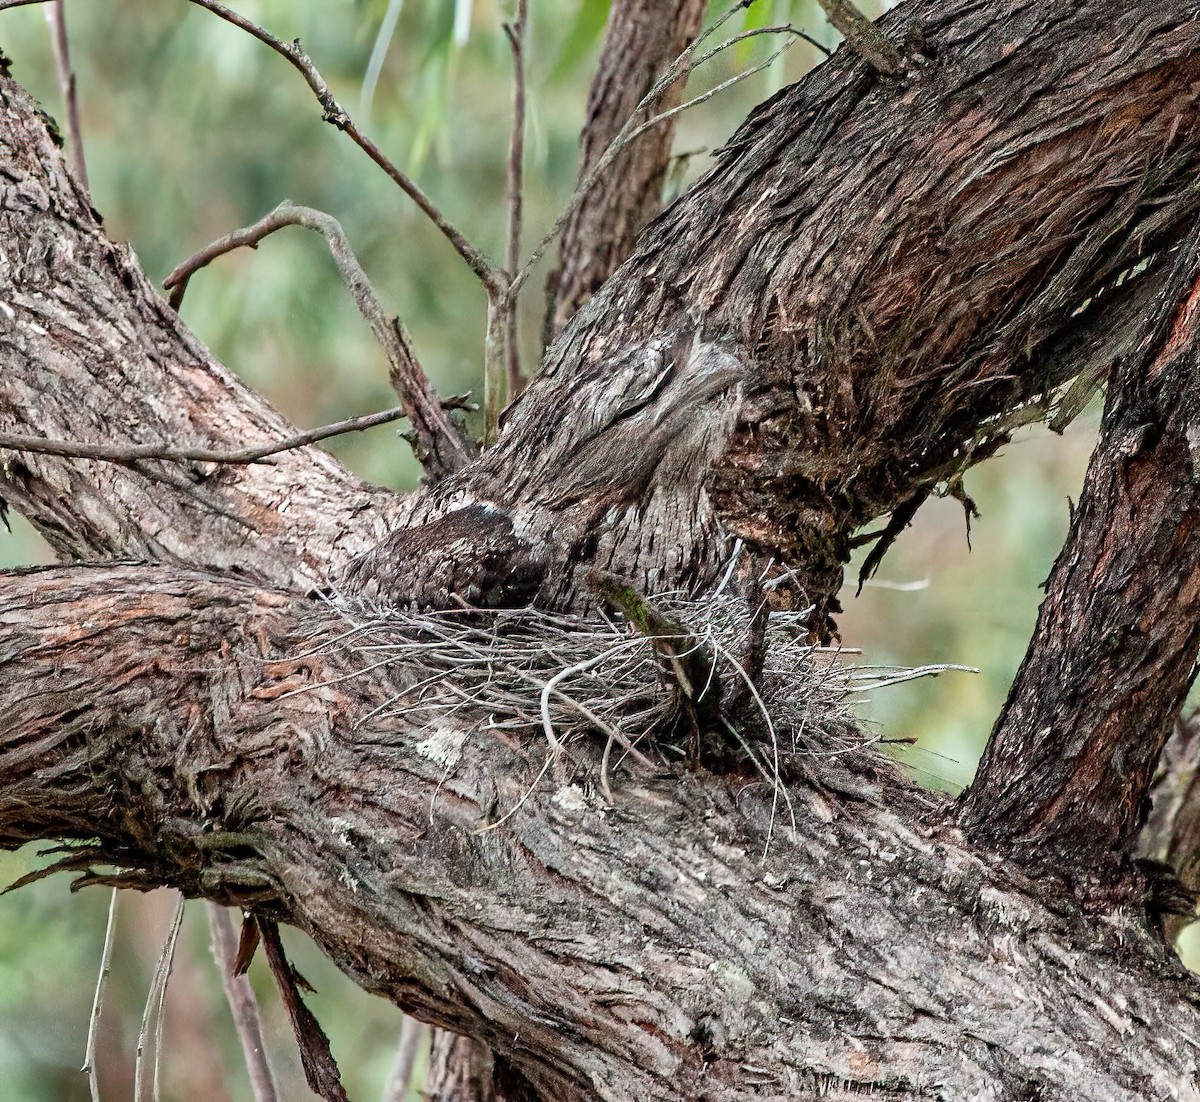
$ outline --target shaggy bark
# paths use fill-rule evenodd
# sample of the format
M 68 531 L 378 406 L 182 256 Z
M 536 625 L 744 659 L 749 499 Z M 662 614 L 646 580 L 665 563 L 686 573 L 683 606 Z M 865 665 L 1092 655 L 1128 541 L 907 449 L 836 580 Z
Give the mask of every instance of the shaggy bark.
M 338 611 L 285 594 L 162 567 L 48 570 L 10 577 L 0 621 L 0 708 L 11 718 L 0 737 L 0 845 L 53 836 L 80 840 L 73 867 L 116 862 L 129 884 L 167 883 L 300 926 L 362 985 L 427 1020 L 465 1030 L 487 1043 L 527 1096 L 558 1099 L 723 1099 L 808 1097 L 1121 1099 L 1196 1098 L 1200 1027 L 1195 985 L 1134 922 L 1114 915 L 1100 924 L 972 854 L 931 804 L 869 760 L 806 759 L 821 784 L 793 787 L 794 834 L 784 812 L 764 857 L 773 799 L 768 787 L 700 772 L 619 775 L 616 805 L 607 807 L 592 784 L 597 748 L 575 741 L 571 777 L 536 789 L 503 825 L 480 834 L 526 793 L 543 751 L 463 713 L 435 731 L 405 710 L 380 708 L 411 686 L 414 670 L 404 660 L 367 670 L 364 652 L 342 642 L 348 623 Z
M 1100 893 L 1114 890 L 1113 865 L 1128 857 L 1156 761 L 1192 682 L 1200 635 L 1200 483 L 1196 468 L 1200 430 L 1200 235 L 1186 242 L 1146 322 L 1140 348 L 1118 367 L 1109 386 L 1104 419 L 1069 537 L 1050 576 L 1033 639 L 962 807 L 968 831 Z
M 575 319 L 548 354 L 546 367 L 509 412 L 504 436 L 480 463 L 427 498 L 420 516 L 430 522 L 473 503 L 491 507 L 480 550 L 509 539 L 541 562 L 538 599 L 563 606 L 576 595 L 578 562 L 594 560 L 650 589 L 705 585 L 719 573 L 734 535 L 799 567 L 809 598 L 831 612 L 855 528 L 950 487 L 970 464 L 997 451 L 1015 423 L 1038 417 L 1058 385 L 1087 365 L 1061 356 L 1062 344 L 1084 345 L 1117 279 L 1178 240 L 1198 209 L 1200 34 L 1186 0 L 1130 5 L 1098 0 L 1067 6 L 1029 0 L 992 4 L 917 0 L 883 21 L 891 33 L 917 28 L 927 62 L 905 85 L 889 82 L 847 51 L 756 110 L 722 152 L 710 172 L 651 226 L 631 259 Z M 391 598 L 436 602 L 446 586 L 410 529 L 384 542 L 361 576 Z
M 144 277 L 130 249 L 109 243 L 85 192 L 74 183 L 41 114 L 0 65 L 0 428 L 70 441 L 235 447 L 285 438 L 293 430 L 275 410 L 212 357 Z M 327 583 L 331 570 L 371 544 L 397 517 L 400 506 L 395 494 L 362 483 L 321 450 L 309 447 L 249 467 L 145 462 L 129 467 L 8 451 L 0 467 L 0 496 L 33 522 L 61 556 L 80 560 L 112 555 L 234 570 L 266 583 L 305 589 Z
M 630 145 L 589 192 L 564 228 L 557 267 L 548 280 L 547 344 L 632 252 L 639 234 L 661 207 L 662 186 L 670 160 L 674 123 L 669 120 Z M 580 140 L 579 181 L 584 179 L 669 65 L 679 57 L 699 32 L 707 5 L 704 0 L 615 0 L 609 12 L 598 68 L 590 88 L 586 122 Z M 675 85 L 654 104 L 652 113 L 676 106 L 681 88 Z
M 788 763 L 796 829 L 737 755 L 713 772 L 615 773 L 615 806 L 597 795 L 599 747 L 576 740 L 565 778 L 537 788 L 502 826 L 477 835 L 526 795 L 543 761 L 544 745 L 463 716 L 431 731 L 386 706 L 412 683 L 402 662 L 376 668 L 354 647 L 313 649 L 346 629 L 340 612 L 295 595 L 329 579 L 388 522 L 394 533 L 349 573 L 360 595 L 430 604 L 586 606 L 583 571 L 607 565 L 649 590 L 704 585 L 726 561 L 734 534 L 798 567 L 805 588 L 829 610 L 853 528 L 949 484 L 1078 370 L 1099 371 L 1132 340 L 1126 323 L 1163 281 L 1161 257 L 1197 212 L 1199 34 L 1190 4 L 911 2 L 884 27 L 918 45 L 928 61 L 904 84 L 885 81 L 847 53 L 755 113 L 698 187 L 656 221 L 629 262 L 569 326 L 492 452 L 415 503 L 360 485 L 321 453 L 304 452 L 269 467 L 198 473 L 204 501 L 105 465 L 69 460 L 11 460 L 2 490 L 70 555 L 121 554 L 239 570 L 272 589 L 158 566 L 9 575 L 0 616 L 0 846 L 53 837 L 79 840 L 78 866 L 118 864 L 133 884 L 167 883 L 299 925 L 364 987 L 489 1045 L 512 1095 L 562 1099 L 808 1097 L 1197 1098 L 1196 986 L 1163 957 L 1131 911 L 1096 920 L 962 840 L 934 806 L 869 762 L 800 757 Z M 276 417 L 209 358 L 99 229 L 22 93 L 0 77 L 1 254 L 0 413 L 7 429 L 100 438 L 99 409 L 134 440 L 243 444 L 248 433 L 286 433 Z M 1137 260 L 1148 274 L 1120 282 Z

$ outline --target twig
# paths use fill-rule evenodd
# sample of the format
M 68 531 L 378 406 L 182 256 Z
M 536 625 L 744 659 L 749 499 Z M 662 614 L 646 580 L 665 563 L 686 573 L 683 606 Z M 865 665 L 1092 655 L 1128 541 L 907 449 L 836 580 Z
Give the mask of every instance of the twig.
M 215 0 L 188 0 L 246 32 L 280 55 L 301 74 L 322 107 L 324 120 L 348 135 L 359 148 L 400 187 L 448 240 L 492 296 L 502 293 L 504 286 L 503 275 L 441 212 L 419 186 L 386 156 L 371 139 L 361 132 L 349 115 L 333 96 L 326 82 L 296 39 L 285 43 L 243 16 Z
M 111 892 L 102 951 L 101 964 L 91 1011 L 85 1049 L 85 1061 L 82 1070 L 88 1078 L 91 1102 L 101 1102 L 97 1075 L 95 1066 L 97 1030 L 103 1003 L 103 995 L 111 969 L 111 962 L 118 905 L 118 888 L 113 888 Z
M 66 109 L 70 161 L 76 178 L 86 193 L 90 191 L 82 141 L 82 131 L 79 117 L 75 75 L 70 62 L 65 10 L 66 0 L 52 0 L 47 5 L 44 12 L 49 29 L 56 69 Z
M 304 1003 L 298 987 L 298 974 L 286 957 L 277 925 L 274 921 L 260 918 L 259 923 L 265 953 L 296 1035 L 302 1064 L 309 1087 L 326 1102 L 350 1102 L 341 1083 L 337 1065 L 330 1050 L 328 1039 L 313 1015 Z
M 265 237 L 287 226 L 300 226 L 322 234 L 347 289 L 389 360 L 389 379 L 414 429 L 416 454 L 432 478 L 437 479 L 463 467 L 472 457 L 471 450 L 446 414 L 428 378 L 414 355 L 407 330 L 396 316 L 388 314 L 353 251 L 339 222 L 329 214 L 285 201 L 253 225 L 235 231 L 209 244 L 170 273 L 163 285 L 171 291 L 170 304 L 178 309 L 191 276 L 220 256 L 240 247 L 255 248 Z
M 158 1071 L 161 1037 L 162 1006 L 174 958 L 174 954 L 183 917 L 184 900 L 181 894 L 174 910 L 167 937 L 158 958 L 142 1016 L 137 1043 L 135 1065 L 134 1102 L 143 1102 L 145 1095 L 144 1060 L 151 1022 L 157 1022 L 155 1043 L 153 1074 L 155 1102 L 158 1097 Z
M 210 902 L 208 906 L 211 951 L 216 963 L 243 1053 L 254 1102 L 278 1102 L 278 1093 L 264 1045 L 258 1004 L 251 984 L 244 975 L 234 975 L 237 939 L 228 909 Z
M 630 114 L 629 118 L 577 186 L 567 205 L 522 267 L 514 276 L 509 287 L 509 294 L 515 294 L 525 282 L 551 242 L 558 236 L 588 193 L 626 147 L 647 131 L 760 71 L 768 65 L 802 33 L 789 25 L 756 28 L 739 33 L 693 60 L 699 47 L 733 14 L 744 6 L 739 3 L 728 9 L 718 21 L 686 48 L 664 72 Z M 741 41 L 761 35 L 785 33 L 791 36 L 788 43 L 764 62 L 729 79 L 703 95 L 653 117 L 640 124 L 638 120 L 666 91 L 700 64 Z
M 903 73 L 906 67 L 905 59 L 897 49 L 882 33 L 874 23 L 849 0 L 817 0 L 831 25 L 842 34 L 849 46 L 877 71 L 888 76 L 897 76 Z
M 525 43 L 528 13 L 528 0 L 517 0 L 516 18 L 503 26 L 510 45 L 513 59 L 513 113 L 509 152 L 506 194 L 508 218 L 507 235 L 506 270 L 511 280 L 519 268 L 523 206 L 523 166 L 526 112 Z M 522 382 L 517 337 L 517 295 L 511 292 L 507 297 L 506 353 L 508 394 L 509 400 L 519 392 Z
M 0 449 L 127 464 L 137 464 L 147 460 L 181 463 L 199 462 L 240 465 L 259 463 L 274 455 L 306 446 L 332 437 L 362 430 L 398 420 L 408 415 L 402 407 L 356 417 L 299 433 L 277 442 L 233 451 L 205 448 L 186 448 L 147 444 L 115 445 L 51 439 L 22 434 L 0 433 Z M 446 408 L 473 408 L 462 397 L 446 400 Z
M 399 1041 L 394 1059 L 388 1075 L 380 1102 L 405 1102 L 412 1080 L 417 1057 L 422 1044 L 428 1035 L 428 1027 L 409 1015 L 405 1015 L 402 1023 Z

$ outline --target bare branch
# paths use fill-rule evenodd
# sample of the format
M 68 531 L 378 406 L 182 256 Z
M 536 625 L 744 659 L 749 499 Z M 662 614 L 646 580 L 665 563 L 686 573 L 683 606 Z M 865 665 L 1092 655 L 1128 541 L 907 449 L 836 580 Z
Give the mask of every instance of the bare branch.
M 250 20 L 215 0 L 188 0 L 249 34 L 287 60 L 304 78 L 323 109 L 323 119 L 348 135 L 355 144 L 400 187 L 446 238 L 484 285 L 490 295 L 499 294 L 503 287 L 502 275 L 480 250 L 473 245 L 442 213 L 418 185 L 386 156 L 372 140 L 361 131 L 333 96 L 327 84 L 297 40 L 283 42 Z
M 88 1080 L 91 1102 L 101 1102 L 96 1067 L 96 1042 L 99 1019 L 102 1012 L 104 993 L 111 970 L 111 963 L 118 903 L 118 889 L 113 887 L 110 896 L 99 973 L 89 1020 L 83 1070 Z
M 254 1102 L 278 1102 L 278 1093 L 264 1045 L 258 1001 L 246 975 L 236 974 L 235 966 L 238 938 L 231 921 L 229 909 L 211 902 L 208 906 L 211 950 L 221 977 L 223 987 L 243 1053 Z
M 663 182 L 671 161 L 672 125 L 659 128 L 654 137 L 625 152 L 607 175 L 585 196 L 563 229 L 557 269 L 549 275 L 543 341 L 547 347 L 566 323 L 632 252 L 638 235 L 660 209 Z M 701 28 L 708 0 L 614 0 L 609 12 L 599 63 L 592 79 L 585 123 L 580 133 L 578 178 L 582 181 L 665 70 L 693 40 Z M 680 81 L 663 93 L 664 104 L 673 106 L 683 90 Z
M 506 192 L 507 220 L 506 269 L 510 280 L 519 268 L 523 204 L 523 169 L 526 105 L 525 64 L 525 46 L 528 12 L 528 0 L 517 0 L 516 18 L 504 27 L 513 58 L 513 112 L 509 151 Z M 505 334 L 508 394 L 509 400 L 518 393 L 522 383 L 518 343 L 517 295 L 509 294 L 506 303 L 508 317 Z
M 151 460 L 181 463 L 196 462 L 241 465 L 260 463 L 271 456 L 309 445 L 331 437 L 362 430 L 401 419 L 408 414 L 403 408 L 397 407 L 381 412 L 352 418 L 303 432 L 274 443 L 233 451 L 203 448 L 178 448 L 153 444 L 123 445 L 98 444 L 50 439 L 11 433 L 0 433 L 0 448 L 57 456 L 88 459 L 131 465 Z M 449 399 L 449 408 L 471 408 L 461 399 Z
M 144 1007 L 137 1043 L 135 1065 L 134 1102 L 145 1102 L 145 1062 L 146 1050 L 150 1042 L 150 1029 L 152 1021 L 155 1026 L 154 1051 L 152 1071 L 152 1086 L 154 1102 L 159 1101 L 159 1071 L 161 1052 L 163 1008 L 184 911 L 184 897 L 180 894 L 173 912 L 169 930 L 158 958 Z
M 170 304 L 178 309 L 191 276 L 216 258 L 240 247 L 256 247 L 261 240 L 285 226 L 299 225 L 323 235 L 346 288 L 389 359 L 389 379 L 414 430 L 416 453 L 433 482 L 462 467 L 473 457 L 473 450 L 449 418 L 413 351 L 409 335 L 399 318 L 386 312 L 338 221 L 329 214 L 285 201 L 254 224 L 218 239 L 176 268 L 163 283 L 171 293 Z
M 387 1078 L 381 1102 L 405 1102 L 413 1076 L 417 1058 L 422 1047 L 428 1045 L 429 1027 L 409 1015 L 404 1015 L 396 1053 Z
M 66 0 L 50 0 L 44 12 L 49 29 L 54 59 L 66 110 L 68 139 L 68 152 L 76 178 L 85 191 L 90 191 L 85 159 L 76 88 L 76 77 L 70 62 L 68 37 L 66 25 Z

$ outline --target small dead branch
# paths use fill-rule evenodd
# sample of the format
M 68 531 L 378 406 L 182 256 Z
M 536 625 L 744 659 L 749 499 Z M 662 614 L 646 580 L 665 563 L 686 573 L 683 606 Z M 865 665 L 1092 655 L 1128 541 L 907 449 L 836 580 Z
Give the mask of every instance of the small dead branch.
M 848 45 L 879 73 L 893 77 L 901 75 L 907 67 L 903 55 L 882 33 L 874 23 L 849 0 L 817 0 L 831 25 L 841 33 Z
M 363 133 L 333 96 L 326 82 L 302 48 L 298 40 L 284 42 L 243 16 L 215 0 L 188 0 L 250 35 L 277 53 L 302 75 L 322 107 L 324 120 L 346 134 L 407 195 L 446 238 L 480 280 L 491 296 L 501 292 L 504 282 L 502 273 L 450 222 L 417 184 L 385 155 L 372 140 Z
M 528 0 L 517 0 L 516 18 L 504 27 L 513 58 L 513 115 L 509 150 L 506 195 L 507 215 L 507 231 L 506 269 L 511 279 L 519 267 L 523 206 L 523 169 L 526 109 L 525 46 L 528 12 Z M 506 330 L 506 354 L 508 393 L 510 399 L 518 393 L 522 383 L 517 336 L 517 299 L 511 294 L 508 298 L 509 317 Z
M 73 171 L 77 180 L 86 192 L 90 190 L 85 160 L 78 106 L 75 74 L 70 62 L 69 45 L 66 23 L 66 0 L 50 0 L 43 11 L 48 25 L 57 74 L 66 110 L 68 145 L 68 153 Z
M 151 1077 L 153 1102 L 160 1102 L 159 1077 L 163 1031 L 163 1013 L 166 991 L 172 969 L 184 912 L 184 897 L 180 895 L 175 906 L 167 936 L 157 961 L 145 1004 L 137 1042 L 135 1065 L 134 1102 L 146 1102 L 145 1055 L 150 1042 L 150 1028 L 154 1026 L 152 1073 Z
M 85 1049 L 85 1058 L 82 1070 L 88 1079 L 91 1102 L 101 1102 L 96 1066 L 96 1043 L 99 1021 L 103 1006 L 103 997 L 110 973 L 118 904 L 118 889 L 114 887 L 111 891 L 101 958 L 101 963 L 90 1016 Z
M 278 1102 L 278 1093 L 263 1041 L 260 1012 L 256 997 L 248 979 L 236 971 L 237 937 L 228 909 L 210 902 L 208 906 L 211 950 L 219 972 L 227 1001 L 243 1053 L 254 1102 Z
M 386 1080 L 381 1102 L 405 1102 L 412 1081 L 416 1063 L 422 1046 L 428 1043 L 429 1027 L 409 1015 L 405 1015 L 402 1025 L 396 1053 Z
M 409 335 L 399 318 L 386 312 L 337 219 L 320 211 L 285 201 L 257 222 L 216 240 L 176 268 L 163 283 L 171 293 L 170 304 L 178 310 L 191 276 L 220 256 L 241 247 L 255 248 L 264 238 L 287 226 L 302 226 L 323 236 L 346 288 L 389 361 L 389 378 L 415 433 L 414 450 L 434 482 L 460 468 L 473 458 L 473 449 L 451 421 L 413 351 Z
M 300 986 L 309 986 L 296 971 L 285 955 L 277 924 L 272 920 L 260 919 L 259 923 L 266 957 L 277 984 L 296 1036 L 303 1068 L 309 1088 L 326 1102 L 350 1102 L 341 1083 L 337 1065 L 330 1050 L 328 1039 L 301 997 Z
M 363 430 L 402 419 L 408 414 L 401 406 L 387 410 L 352 418 L 302 432 L 273 443 L 232 451 L 208 448 L 171 447 L 154 444 L 113 445 L 50 439 L 22 434 L 0 433 L 0 449 L 110 462 L 133 466 L 152 460 L 176 463 L 206 463 L 240 465 L 260 463 L 272 456 L 316 443 L 329 438 Z M 443 400 L 446 409 L 474 409 L 464 396 Z

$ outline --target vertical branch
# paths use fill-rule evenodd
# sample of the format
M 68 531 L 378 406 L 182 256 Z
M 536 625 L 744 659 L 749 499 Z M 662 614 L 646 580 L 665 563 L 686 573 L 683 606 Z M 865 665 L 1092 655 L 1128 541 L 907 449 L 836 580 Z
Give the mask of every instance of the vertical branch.
M 1054 871 L 1086 889 L 1099 883 L 1129 856 L 1157 759 L 1191 684 L 1200 637 L 1200 403 L 1200 229 L 1178 249 L 1172 270 L 1150 311 L 1143 338 L 1114 368 L 1100 434 L 1068 538 L 1049 578 L 1035 633 L 961 810 L 964 827 L 978 839 L 1010 850 L 1029 864 Z
M 507 224 L 506 270 L 511 281 L 519 269 L 523 205 L 523 168 L 526 110 L 525 45 L 528 14 L 528 0 L 517 0 L 516 18 L 504 26 L 513 57 L 513 113 L 506 186 Z M 509 292 L 507 305 L 506 354 L 508 400 L 519 392 L 522 383 L 518 344 L 517 294 Z
M 662 183 L 669 163 L 673 126 L 669 121 L 622 151 L 616 162 L 585 196 L 566 225 L 560 247 L 558 268 L 548 280 L 547 344 L 631 252 L 639 232 L 660 208 Z M 603 41 L 599 65 L 590 89 L 587 118 L 580 137 L 579 181 L 583 181 L 623 129 L 657 81 L 693 41 L 701 26 L 707 3 L 696 0 L 613 0 Z M 661 102 L 667 109 L 679 101 L 683 80 L 666 91 Z
M 96 1067 L 96 1041 L 99 1021 L 103 1006 L 103 998 L 110 972 L 118 906 L 118 889 L 114 887 L 111 891 L 101 958 L 101 963 L 89 1021 L 83 1070 L 88 1080 L 91 1102 L 101 1102 Z
M 428 1041 L 429 1028 L 409 1014 L 404 1016 L 396 1053 L 389 1071 L 381 1102 L 405 1102 L 412 1082 L 417 1060 L 423 1043 Z
M 86 193 L 90 191 L 83 147 L 76 88 L 76 77 L 70 61 L 65 9 L 66 0 L 52 0 L 45 5 L 44 13 L 49 29 L 56 69 L 66 109 L 68 137 L 68 153 L 72 169 L 77 180 Z
M 278 1093 L 263 1041 L 261 1021 L 257 1000 L 247 977 L 236 970 L 238 938 L 227 908 L 209 902 L 210 948 L 218 969 L 244 1057 L 254 1102 L 278 1102 Z

